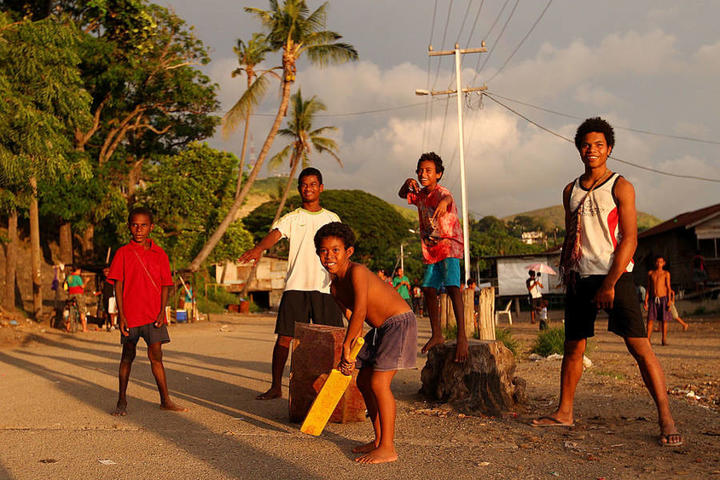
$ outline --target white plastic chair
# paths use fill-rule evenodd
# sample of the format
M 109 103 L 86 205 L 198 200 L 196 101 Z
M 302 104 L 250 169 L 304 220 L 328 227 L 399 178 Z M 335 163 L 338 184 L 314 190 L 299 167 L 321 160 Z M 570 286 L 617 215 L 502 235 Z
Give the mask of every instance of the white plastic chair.
M 512 300 L 510 300 L 504 310 L 499 310 L 495 312 L 495 324 L 498 325 L 499 321 L 500 315 L 507 315 L 508 319 L 509 325 L 512 325 L 512 316 L 511 312 Z

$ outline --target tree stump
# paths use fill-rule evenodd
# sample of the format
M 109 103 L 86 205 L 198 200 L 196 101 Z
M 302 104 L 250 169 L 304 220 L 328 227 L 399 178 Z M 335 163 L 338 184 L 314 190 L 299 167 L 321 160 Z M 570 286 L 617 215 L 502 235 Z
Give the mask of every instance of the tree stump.
M 513 354 L 500 341 L 484 341 L 470 340 L 468 360 L 464 363 L 454 363 L 455 342 L 450 342 L 437 346 L 430 350 L 426 364 L 421 373 L 422 388 L 421 393 L 434 400 L 450 403 L 455 409 L 467 413 L 481 413 L 489 415 L 498 415 L 503 412 L 515 410 L 517 405 L 525 402 L 525 380 L 514 376 L 516 366 Z
M 296 323 L 292 351 L 291 367 L 289 391 L 289 416 L 291 422 L 303 422 L 312 404 L 331 370 L 337 366 L 341 359 L 343 342 L 346 332 L 346 328 L 300 323 Z M 335 423 L 361 422 L 365 420 L 365 405 L 361 394 L 356 384 L 357 370 L 355 370 L 350 385 L 338 404 L 329 421 Z
M 476 330 L 475 314 L 474 297 L 475 293 L 474 289 L 467 288 L 463 290 L 462 295 L 464 307 L 464 321 L 466 334 L 468 338 L 472 338 Z

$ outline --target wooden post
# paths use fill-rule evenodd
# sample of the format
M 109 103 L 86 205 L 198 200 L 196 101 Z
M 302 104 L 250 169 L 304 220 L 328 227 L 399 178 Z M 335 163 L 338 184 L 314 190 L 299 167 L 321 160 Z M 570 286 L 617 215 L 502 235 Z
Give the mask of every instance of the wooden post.
M 438 297 L 438 306 L 439 314 L 441 329 L 443 330 L 448 327 L 447 308 L 447 294 L 440 294 Z
M 463 292 L 464 315 L 465 325 L 465 330 L 468 338 L 473 338 L 476 330 L 475 316 L 474 301 L 474 289 L 466 288 Z
M 520 306 L 520 297 L 516 297 L 514 298 L 515 302 L 515 310 L 516 318 L 518 318 L 519 319 L 521 311 Z
M 489 287 L 481 289 L 479 301 L 479 330 L 480 340 L 496 340 L 495 333 L 494 323 L 495 311 L 495 291 L 494 287 Z

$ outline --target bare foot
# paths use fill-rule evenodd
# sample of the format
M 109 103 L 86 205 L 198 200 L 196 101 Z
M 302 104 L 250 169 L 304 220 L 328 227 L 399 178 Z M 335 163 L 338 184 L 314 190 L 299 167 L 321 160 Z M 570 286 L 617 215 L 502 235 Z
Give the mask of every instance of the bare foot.
M 531 426 L 536 427 L 574 427 L 574 420 L 571 418 L 562 418 L 556 414 L 545 416 L 540 417 L 531 421 Z
M 356 458 L 355 461 L 359 463 L 368 464 L 386 463 L 396 461 L 398 457 L 397 453 L 393 447 L 379 447 L 374 449 L 366 454 Z
M 683 325 L 682 323 L 683 329 L 683 331 L 687 331 L 689 327 L 689 324 L 685 323 Z
M 469 348 L 467 339 L 463 341 L 458 339 L 456 346 L 456 353 L 454 361 L 458 363 L 463 363 L 467 360 L 468 356 Z
M 111 414 L 114 416 L 126 416 L 127 414 L 127 402 L 125 401 L 121 401 L 119 400 L 114 411 Z
M 183 407 L 176 404 L 170 400 L 168 400 L 163 403 L 161 403 L 160 408 L 164 410 L 179 412 L 187 412 L 188 408 Z
M 277 398 L 282 398 L 282 393 L 281 389 L 271 388 L 269 390 L 263 393 L 256 396 L 256 400 L 269 400 Z
M 377 448 L 375 441 L 373 441 L 354 447 L 352 450 L 353 453 L 368 453 Z
M 430 339 L 421 350 L 422 353 L 426 353 L 435 346 L 438 345 L 443 344 L 445 341 L 444 337 L 441 335 L 437 337 L 435 336 L 431 337 Z

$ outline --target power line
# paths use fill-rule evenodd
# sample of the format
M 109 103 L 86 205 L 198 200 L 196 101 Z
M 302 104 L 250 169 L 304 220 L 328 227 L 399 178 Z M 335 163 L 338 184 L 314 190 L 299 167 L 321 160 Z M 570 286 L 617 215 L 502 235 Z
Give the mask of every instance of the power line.
M 610 158 L 621 163 L 662 175 L 679 178 L 698 180 L 716 183 L 720 183 L 720 179 L 708 178 L 690 175 L 677 174 L 641 165 L 621 159 L 611 154 L 608 158 Z M 574 145 L 574 141 L 548 128 L 543 126 L 517 111 L 508 106 L 496 99 L 491 94 L 483 93 L 489 98 L 496 103 L 511 112 L 533 125 L 548 133 L 568 142 Z
M 462 22 L 455 42 L 457 44 L 459 44 L 460 38 L 464 29 L 465 24 L 470 10 L 473 2 L 473 0 L 469 0 L 468 3 L 466 10 L 462 18 Z
M 497 23 L 500 19 L 504 11 L 510 0 L 505 0 L 503 5 L 495 19 L 486 34 L 482 37 L 483 41 L 487 40 L 494 29 Z M 478 67 L 479 69 L 481 59 L 479 58 L 475 68 L 475 74 L 472 81 L 469 83 L 474 84 L 477 78 L 478 74 Z
M 419 102 L 417 103 L 409 104 L 370 110 L 350 112 L 338 113 L 316 114 L 315 117 L 333 117 L 356 116 L 379 113 L 410 108 L 426 105 L 426 102 Z M 275 117 L 278 113 L 253 113 L 252 116 L 269 117 Z M 430 102 L 439 101 L 434 99 Z
M 428 133 L 430 128 L 428 120 L 432 118 L 432 105 L 431 98 L 427 98 L 425 102 L 425 118 L 422 141 L 422 149 L 425 149 Z M 432 45 L 432 41 L 434 33 L 438 1 L 435 0 L 434 4 L 430 35 L 428 42 L 428 48 Z M 428 55 L 426 71 L 427 72 L 426 79 L 426 88 L 430 88 L 431 59 Z
M 507 27 L 515 12 L 520 0 L 516 0 L 515 3 L 498 36 L 493 43 L 493 44 L 479 69 L 476 72 L 476 76 L 484 69 L 487 63 L 491 57 L 504 33 Z
M 475 31 L 478 21 L 481 12 L 484 4 L 484 0 L 481 0 L 481 2 L 474 19 L 473 26 L 466 42 L 466 46 L 470 47 L 469 46 Z
M 677 135 L 655 132 L 647 130 L 628 127 L 614 126 L 614 129 L 622 130 L 654 136 L 707 144 L 720 145 L 720 141 L 717 141 Z M 578 120 L 585 120 L 585 117 L 565 113 L 532 104 L 519 100 L 503 96 L 493 91 L 494 92 L 487 92 L 497 97 L 515 103 L 533 108 L 542 111 L 567 118 Z
M 454 0 L 450 0 L 448 10 L 448 12 L 445 25 L 441 43 L 439 48 L 444 48 L 445 41 L 451 15 Z M 442 61 L 442 57 L 439 57 L 437 67 L 433 84 L 432 88 L 434 89 L 437 83 L 440 68 Z
M 488 81 L 489 84 L 495 77 L 500 74 L 530 35 L 541 20 L 546 12 L 550 6 L 553 0 L 548 0 L 547 4 L 529 30 L 512 52 L 502 65 Z

